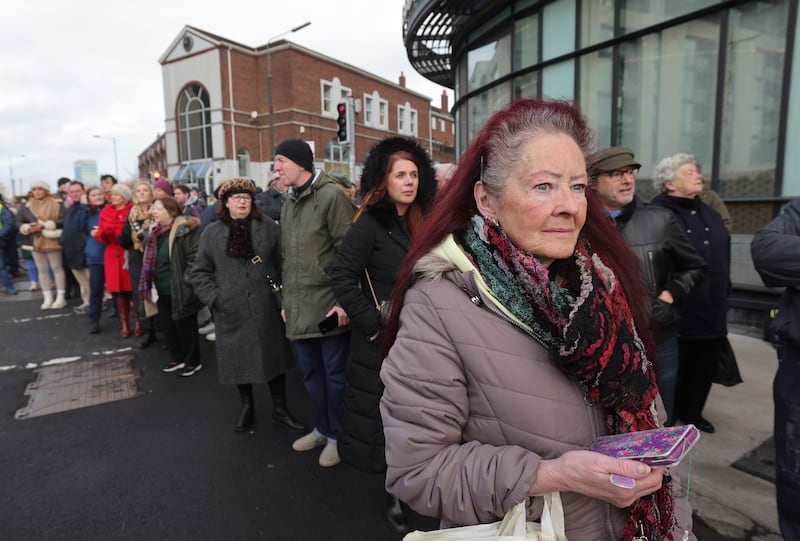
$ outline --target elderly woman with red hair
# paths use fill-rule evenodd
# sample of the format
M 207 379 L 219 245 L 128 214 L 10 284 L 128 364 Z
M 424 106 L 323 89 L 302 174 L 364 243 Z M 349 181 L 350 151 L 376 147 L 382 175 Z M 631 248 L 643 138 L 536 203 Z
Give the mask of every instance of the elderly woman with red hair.
M 385 332 L 389 349 L 380 374 L 385 387 L 381 407 L 386 444 L 387 489 L 422 514 L 440 517 L 446 525 L 465 525 L 497 521 L 514 506 L 526 500 L 530 520 L 541 516 L 545 494 L 560 492 L 569 541 L 625 540 L 643 536 L 651 540 L 677 539 L 688 529 L 677 479 L 667 470 L 586 450 L 598 436 L 658 428 L 666 418 L 656 384 L 646 305 L 636 299 L 647 299 L 634 256 L 588 187 L 585 157 L 591 152 L 592 134 L 576 107 L 566 102 L 520 99 L 495 114 L 468 146 L 455 173 L 435 202 L 405 261 L 394 292 L 392 317 Z

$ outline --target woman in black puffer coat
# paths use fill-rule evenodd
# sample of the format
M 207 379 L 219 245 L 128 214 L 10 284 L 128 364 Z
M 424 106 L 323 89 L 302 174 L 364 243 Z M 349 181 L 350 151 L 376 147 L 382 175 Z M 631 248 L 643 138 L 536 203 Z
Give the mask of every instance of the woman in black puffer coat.
M 427 153 L 414 141 L 400 137 L 390 137 L 374 145 L 367 156 L 361 178 L 362 204 L 340 247 L 331 272 L 332 286 L 338 302 L 350 317 L 352 330 L 346 374 L 346 385 L 341 405 L 338 450 L 343 460 L 366 472 L 383 473 L 386 469 L 383 428 L 379 408 L 383 387 L 379 375 L 383 357 L 381 351 L 381 318 L 377 305 L 390 298 L 397 274 L 411 242 L 436 192 L 435 172 Z M 399 500 L 386 494 L 387 518 L 394 529 L 401 533 L 409 529 Z

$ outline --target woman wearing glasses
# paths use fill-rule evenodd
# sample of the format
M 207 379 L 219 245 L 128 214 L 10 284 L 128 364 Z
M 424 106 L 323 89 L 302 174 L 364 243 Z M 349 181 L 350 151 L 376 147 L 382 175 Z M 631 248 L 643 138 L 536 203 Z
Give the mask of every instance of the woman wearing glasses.
M 289 413 L 285 389 L 290 352 L 277 301 L 269 286 L 269 280 L 279 285 L 281 264 L 280 229 L 271 219 L 264 219 L 259 206 L 253 204 L 255 185 L 250 179 L 234 178 L 224 181 L 218 189 L 220 204 L 216 204 L 218 221 L 209 224 L 202 234 L 192 276 L 192 283 L 200 300 L 213 311 L 215 325 L 218 374 L 221 383 L 237 385 L 241 401 L 241 410 L 234 429 L 238 432 L 248 431 L 254 422 L 253 384 L 268 382 L 273 405 L 272 422 L 292 432 L 302 433 L 306 428 Z

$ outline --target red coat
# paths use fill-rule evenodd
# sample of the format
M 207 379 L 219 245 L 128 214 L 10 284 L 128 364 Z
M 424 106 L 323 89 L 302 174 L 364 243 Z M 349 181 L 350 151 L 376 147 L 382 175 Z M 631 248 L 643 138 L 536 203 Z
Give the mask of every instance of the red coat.
M 100 213 L 97 236 L 98 240 L 106 245 L 104 256 L 104 267 L 106 288 L 111 293 L 128 292 L 132 291 L 129 273 L 123 267 L 125 263 L 125 249 L 120 246 L 117 240 L 122 231 L 133 203 L 129 203 L 119 210 L 110 204 L 105 205 Z

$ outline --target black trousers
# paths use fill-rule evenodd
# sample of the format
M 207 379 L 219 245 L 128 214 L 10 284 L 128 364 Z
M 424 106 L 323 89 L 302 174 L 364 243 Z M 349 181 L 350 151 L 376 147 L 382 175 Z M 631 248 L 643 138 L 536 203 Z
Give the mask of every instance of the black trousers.
M 677 417 L 688 423 L 695 423 L 701 416 L 711 388 L 713 371 L 718 361 L 721 341 L 724 337 L 705 340 L 685 340 L 679 339 L 679 361 L 678 382 L 676 396 L 676 405 Z
M 199 335 L 196 314 L 177 320 L 172 320 L 172 299 L 170 295 L 161 295 L 157 300 L 159 325 L 165 337 L 165 341 L 173 361 L 181 362 L 189 366 L 196 366 L 201 364 L 199 345 Z
M 777 506 L 781 533 L 786 541 L 800 541 L 800 392 L 800 347 L 792 345 L 783 345 L 778 349 L 779 366 L 773 384 L 774 414 L 774 433 L 776 456 L 776 484 Z

